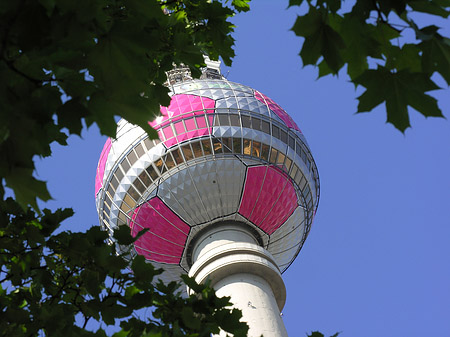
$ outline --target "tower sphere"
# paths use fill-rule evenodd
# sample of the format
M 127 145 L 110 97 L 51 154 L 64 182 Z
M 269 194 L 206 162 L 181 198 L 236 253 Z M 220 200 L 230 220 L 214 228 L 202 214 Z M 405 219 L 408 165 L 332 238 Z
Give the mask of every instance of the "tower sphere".
M 129 225 L 133 236 L 146 227 L 147 232 L 135 242 L 135 252 L 144 256 L 157 267 L 162 267 L 165 271 L 161 277 L 165 281 L 178 280 L 180 274 L 189 272 L 193 262 L 192 246 L 201 233 L 225 223 L 240 226 L 253 235 L 259 245 L 269 251 L 281 272 L 286 270 L 300 251 L 310 229 L 319 199 L 319 182 L 317 169 L 306 140 L 296 123 L 278 104 L 262 93 L 247 86 L 226 80 L 219 75 L 197 80 L 186 79 L 170 85 L 171 101 L 169 107 L 161 107 L 161 116 L 149 123 L 157 130 L 160 140 L 151 140 L 141 128 L 124 120 L 119 121 L 116 139 L 107 139 L 98 164 L 95 185 L 96 204 L 101 224 L 111 233 L 120 225 Z

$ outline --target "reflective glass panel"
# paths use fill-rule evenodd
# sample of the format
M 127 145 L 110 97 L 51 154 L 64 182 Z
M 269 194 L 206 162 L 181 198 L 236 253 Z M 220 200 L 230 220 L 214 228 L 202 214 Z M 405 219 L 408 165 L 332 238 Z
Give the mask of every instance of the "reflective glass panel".
M 249 139 L 243 139 L 243 154 L 246 155 L 250 155 L 251 153 L 251 140 Z
M 269 162 L 273 164 L 276 164 L 276 159 L 278 151 L 276 149 L 272 148 L 271 151 Z
M 142 157 L 145 152 L 143 148 L 142 143 L 139 143 L 135 148 L 135 150 L 139 158 Z
M 223 148 L 224 152 L 227 153 L 231 153 L 232 151 L 232 139 L 230 138 L 222 138 Z
M 138 200 L 140 196 L 138 192 L 136 190 L 131 184 L 129 189 L 128 192 L 128 193 L 134 200 Z
M 288 142 L 288 137 L 287 133 L 283 130 L 279 130 L 281 131 L 281 140 L 285 143 L 287 144 Z
M 203 154 L 201 146 L 200 141 L 196 141 L 192 143 L 191 144 L 194 155 L 194 157 L 198 158 L 203 156 Z
M 260 157 L 261 153 L 261 143 L 256 141 L 253 141 L 252 150 L 252 156 L 256 157 Z
M 165 162 L 166 166 L 169 170 L 176 166 L 174 161 L 170 152 L 165 156 Z
M 219 139 L 215 138 L 212 138 L 213 143 L 214 153 L 222 153 L 222 144 Z
M 142 171 L 139 175 L 140 180 L 145 184 L 143 185 L 149 186 L 152 182 L 151 178 L 149 176 L 145 170 L 143 171 Z
M 201 142 L 203 147 L 204 153 L 204 155 L 208 155 L 212 154 L 212 149 L 211 145 L 210 140 L 209 138 L 204 138 L 206 139 L 202 139 Z
M 135 179 L 135 182 L 134 180 L 133 184 L 141 194 L 145 192 L 146 188 L 139 179 Z
M 247 128 L 251 128 L 251 122 L 250 117 L 245 115 L 241 115 L 242 121 L 242 126 Z
M 121 169 L 119 168 L 121 167 L 117 167 L 117 168 L 114 173 L 114 174 L 119 182 L 120 181 L 121 181 L 124 175 Z
M 130 164 L 129 164 L 127 159 L 125 158 L 124 158 L 121 163 L 122 164 L 120 164 L 124 172 L 127 172 L 129 170 L 130 166 Z
M 150 166 L 146 168 L 146 171 L 152 179 L 152 180 L 156 180 L 158 177 L 159 176 L 157 172 L 153 166 L 151 164 Z
M 183 163 L 183 160 L 179 149 L 178 148 L 174 148 L 176 149 L 172 150 L 172 154 L 175 161 L 178 166 L 180 164 Z
M 230 124 L 228 119 L 228 115 L 227 114 L 221 115 L 223 114 L 219 115 L 220 125 L 225 126 L 231 125 Z
M 270 149 L 269 145 L 265 144 L 262 144 L 261 158 L 267 161 L 269 160 L 269 157 Z
M 280 139 L 280 135 L 279 131 L 280 131 L 278 127 L 274 125 L 272 125 L 272 136 L 278 138 L 276 139 Z
M 241 144 L 241 138 L 233 138 L 233 152 L 236 153 L 240 153 L 238 154 L 242 153 Z
M 158 169 L 161 174 L 165 172 L 165 167 L 163 162 L 162 159 L 160 159 L 155 162 L 155 165 Z
M 186 144 L 181 147 L 182 149 L 183 154 L 186 161 L 192 160 L 194 157 L 191 149 L 189 145 L 190 144 Z
M 231 114 L 230 117 L 231 125 L 234 126 L 240 126 L 240 122 L 239 115 L 233 114 Z
M 266 133 L 266 134 L 270 134 L 270 123 L 266 121 L 262 120 L 262 131 Z
M 257 118 L 253 117 L 252 118 L 252 128 L 256 130 L 261 130 L 261 120 Z

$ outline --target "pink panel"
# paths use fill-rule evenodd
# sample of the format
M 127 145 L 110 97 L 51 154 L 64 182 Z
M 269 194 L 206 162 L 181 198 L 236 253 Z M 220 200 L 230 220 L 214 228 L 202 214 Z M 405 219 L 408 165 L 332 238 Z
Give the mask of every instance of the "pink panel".
M 215 101 L 209 98 L 192 95 L 180 94 L 172 96 L 171 102 L 169 106 L 160 108 L 162 119 L 161 117 L 156 120 L 148 123 L 157 130 L 172 122 L 180 121 L 189 117 L 202 115 L 202 117 L 196 117 L 198 127 L 201 128 L 207 127 L 206 122 L 203 116 L 205 114 L 214 114 Z M 168 137 L 167 134 L 165 139 L 161 139 L 165 145 L 169 147 L 183 140 L 191 139 L 188 137 L 195 134 L 190 132 L 186 133 L 182 125 L 175 124 L 176 132 L 182 136 L 177 139 Z M 195 126 L 192 119 L 187 129 L 191 131 Z M 210 125 L 212 125 L 213 117 L 208 115 Z M 211 134 L 212 130 L 212 127 L 207 129 L 207 134 Z
M 193 118 L 190 119 L 187 119 L 185 120 L 186 128 L 189 132 L 190 131 L 195 130 L 196 128 L 195 122 Z
M 101 153 L 97 168 L 97 172 L 95 180 L 95 194 L 96 196 L 98 192 L 103 185 L 103 180 L 105 167 L 107 160 L 111 147 L 111 140 L 112 139 L 108 138 L 104 145 L 103 149 Z
M 150 230 L 135 242 L 136 251 L 151 261 L 178 264 L 181 258 L 186 240 L 190 227 L 184 222 L 163 203 L 159 198 L 155 197 L 134 210 L 130 224 L 132 236 L 136 236 L 139 231 L 147 227 Z
M 205 116 L 198 116 L 200 117 L 196 117 L 196 121 L 199 128 L 204 128 L 208 125 L 206 125 L 206 121 L 204 117 Z
M 163 132 L 165 136 L 165 139 L 169 139 L 173 137 L 174 137 L 173 131 L 170 125 L 162 129 Z
M 247 218 L 267 233 L 271 234 L 284 223 L 297 206 L 297 197 L 293 186 L 289 179 L 283 172 L 272 166 L 260 166 L 248 168 L 246 181 L 239 211 L 240 214 Z
M 182 134 L 186 132 L 182 121 L 180 121 L 174 124 L 174 125 L 176 133 L 177 135 Z
M 283 109 L 276 103 L 273 100 L 256 90 L 255 91 L 255 98 L 262 102 L 262 103 L 267 104 L 270 109 L 290 128 L 292 128 L 300 132 L 302 132 L 301 131 L 297 125 L 293 120 L 286 112 L 284 109 Z
M 184 141 L 189 139 L 188 136 L 188 134 L 186 133 L 182 133 L 184 134 L 180 134 L 177 136 L 177 140 L 179 144 L 180 143 Z
M 178 144 L 179 142 L 175 136 L 174 138 L 172 138 L 168 140 L 164 141 L 164 144 L 169 148 L 174 145 Z

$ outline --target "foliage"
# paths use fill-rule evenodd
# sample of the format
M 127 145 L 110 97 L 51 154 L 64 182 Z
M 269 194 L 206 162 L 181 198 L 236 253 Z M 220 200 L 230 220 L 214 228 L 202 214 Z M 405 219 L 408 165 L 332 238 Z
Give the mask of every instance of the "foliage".
M 16 200 L 25 208 L 28 203 L 37 208 L 36 197 L 45 201 L 51 198 L 44 182 L 33 177 L 34 165 L 33 156 L 45 157 L 51 155 L 50 144 L 55 141 L 65 146 L 67 134 L 80 134 L 84 120 L 88 126 L 96 122 L 102 133 L 114 137 L 116 130 L 115 116 L 119 116 L 144 128 L 154 139 L 158 136 L 148 124 L 159 112 L 159 106 L 169 104 L 168 88 L 164 86 L 167 71 L 171 69 L 174 63 L 188 65 L 196 76 L 200 73 L 200 67 L 204 66 L 203 53 L 214 59 L 221 57 L 228 66 L 234 54 L 232 33 L 233 26 L 228 19 L 238 11 L 248 11 L 248 0 L 232 0 L 228 7 L 219 1 L 196 0 L 148 0 L 100 0 L 90 1 L 58 0 L 27 0 L 9 1 L 3 0 L 0 5 L 0 137 L 0 194 L 4 194 L 3 187 L 5 183 L 14 190 Z
M 72 215 L 72 210 L 68 209 L 55 211 L 43 210 L 43 215 L 38 216 L 30 209 L 24 211 L 13 199 L 9 198 L 0 204 L 0 280 L 0 331 L 6 336 L 35 336 L 44 334 L 48 336 L 106 336 L 106 328 L 119 322 L 121 329 L 114 337 L 127 336 L 208 336 L 219 331 L 219 327 L 226 331 L 233 332 L 236 337 L 245 336 L 248 329 L 246 323 L 239 322 L 241 315 L 239 310 L 226 308 L 231 305 L 228 297 L 218 298 L 210 287 L 196 284 L 192 279 L 185 278 L 186 283 L 200 295 L 183 298 L 179 296 L 178 284 L 173 282 L 167 285 L 160 282 L 153 286 L 152 281 L 160 272 L 147 263 L 142 256 L 134 258 L 128 271 L 127 252 L 117 255 L 113 246 L 104 244 L 108 234 L 95 226 L 84 233 L 63 232 L 55 234 L 62 221 Z M 125 226 L 114 234 L 119 244 L 128 244 L 134 240 Z M 154 306 L 153 318 L 142 319 L 137 316 L 135 311 Z M 90 320 L 102 321 L 100 328 L 93 332 L 85 328 Z
M 155 139 L 156 134 L 147 123 L 159 113 L 159 106 L 169 104 L 168 90 L 164 85 L 166 73 L 173 65 L 183 63 L 198 75 L 203 64 L 203 53 L 216 60 L 220 56 L 227 65 L 231 63 L 234 41 L 230 34 L 234 29 L 229 19 L 235 12 L 248 10 L 248 0 L 232 0 L 229 6 L 217 1 L 197 0 L 161 0 L 97 0 L 93 1 L 53 0 L 0 1 L 0 156 L 0 327 L 2 334 L 10 336 L 106 336 L 108 327 L 120 322 L 121 330 L 113 336 L 209 336 L 220 328 L 237 336 L 245 336 L 248 326 L 240 322 L 241 312 L 230 308 L 229 298 L 218 298 L 209 286 L 196 284 L 187 277 L 184 281 L 197 291 L 197 296 L 181 297 L 176 283 L 152 285 L 152 279 L 160 273 L 140 257 L 134 258 L 130 266 L 125 255 L 116 255 L 115 248 L 104 243 L 108 234 L 95 227 L 84 233 L 57 232 L 62 221 L 71 216 L 73 210 L 39 211 L 36 198 L 46 201 L 51 198 L 45 184 L 33 177 L 35 156 L 45 157 L 51 155 L 50 144 L 54 142 L 64 145 L 69 134 L 80 135 L 84 123 L 89 126 L 96 122 L 103 134 L 114 137 L 116 129 L 115 116 L 119 116 L 141 126 Z M 118 242 L 125 245 L 134 242 L 125 226 L 114 234 Z M 152 317 L 140 319 L 137 310 L 153 307 Z M 5 198 L 5 185 L 13 189 L 16 200 Z M 88 328 L 91 321 L 97 321 L 97 331 Z
M 324 333 L 323 335 L 322 333 L 318 331 L 315 331 L 311 332 L 312 333 L 306 336 L 308 337 L 324 337 Z M 329 337 L 336 337 L 341 333 L 337 332 L 339 333 L 336 333 Z
M 387 121 L 403 132 L 410 126 L 408 110 L 408 105 L 427 117 L 443 117 L 435 99 L 426 93 L 439 88 L 431 77 L 437 72 L 450 85 L 450 39 L 441 35 L 437 26 L 433 25 L 420 28 L 414 19 L 414 15 L 420 13 L 446 18 L 450 15 L 450 0 L 357 0 L 347 12 L 342 8 L 343 0 L 307 0 L 308 12 L 304 15 L 298 16 L 292 30 L 296 35 L 305 38 L 300 54 L 304 65 L 317 65 L 319 77 L 330 74 L 337 75 L 346 64 L 348 74 L 352 83 L 365 88 L 365 92 L 359 97 L 358 113 L 369 111 L 384 102 L 387 113 Z M 289 6 L 299 6 L 306 2 L 302 0 L 289 0 Z M 416 40 L 413 44 L 407 37 L 408 31 L 414 32 Z

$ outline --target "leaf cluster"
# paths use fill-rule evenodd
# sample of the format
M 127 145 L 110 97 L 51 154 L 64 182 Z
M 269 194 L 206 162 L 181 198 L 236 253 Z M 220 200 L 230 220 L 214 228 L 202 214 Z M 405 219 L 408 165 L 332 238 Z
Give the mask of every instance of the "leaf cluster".
M 102 134 L 114 137 L 116 130 L 115 116 L 119 116 L 142 127 L 154 139 L 157 135 L 147 122 L 158 116 L 160 105 L 168 105 L 170 101 L 166 85 L 166 72 L 172 69 L 173 65 L 183 63 L 198 75 L 200 67 L 204 66 L 203 54 L 209 55 L 213 60 L 221 57 L 228 66 L 234 54 L 233 48 L 234 40 L 231 36 L 234 27 L 228 19 L 237 12 L 248 10 L 248 0 L 234 0 L 228 5 L 218 1 L 196 0 L 97 0 L 80 2 L 72 0 L 21 0 L 17 1 L 2 1 L 0 8 L 0 117 L 0 195 L 4 194 L 4 184 L 14 190 L 16 200 L 25 208 L 28 203 L 36 207 L 36 197 L 45 201 L 51 198 L 44 182 L 37 180 L 34 176 L 34 156 L 45 157 L 51 155 L 50 144 L 54 142 L 64 145 L 69 134 L 80 135 L 84 121 L 88 127 L 96 122 Z
M 6 336 L 107 336 L 106 328 L 120 323 L 120 330 L 113 336 L 174 336 L 205 337 L 222 329 L 231 332 L 236 336 L 246 336 L 248 326 L 240 321 L 241 313 L 235 309 L 230 309 L 229 298 L 218 298 L 213 290 L 206 285 L 197 285 L 193 279 L 185 278 L 185 282 L 200 295 L 184 298 L 180 297 L 179 284 L 174 282 L 167 285 L 160 282 L 153 286 L 154 277 L 161 273 L 141 256 L 134 258 L 130 265 L 127 251 L 117 255 L 114 247 L 106 244 L 107 234 L 96 226 L 83 233 L 60 232 L 56 234 L 61 222 L 71 216 L 73 212 L 69 209 L 55 211 L 43 210 L 43 214 L 38 217 L 32 209 L 23 210 L 13 199 L 9 198 L 0 203 L 0 331 Z M 118 244 L 127 244 L 133 241 L 128 228 L 123 228 L 115 233 Z M 135 312 L 151 306 L 155 308 L 152 318 L 140 318 Z M 88 327 L 88 321 L 102 322 L 101 327 L 92 332 Z
M 296 35 L 305 38 L 300 53 L 304 65 L 318 65 L 319 78 L 329 74 L 337 75 L 345 65 L 350 81 L 365 88 L 365 92 L 359 97 L 358 113 L 370 111 L 380 104 L 385 103 L 387 114 L 387 122 L 391 123 L 402 132 L 410 126 L 408 106 L 428 117 L 444 117 L 435 99 L 426 93 L 439 88 L 431 77 L 437 72 L 450 85 L 450 39 L 441 35 L 437 26 L 432 25 L 420 28 L 413 19 L 416 12 L 446 18 L 450 15 L 450 0 L 357 0 L 349 11 L 343 11 L 341 0 L 289 0 L 289 6 L 299 6 L 306 2 L 308 9 L 307 14 L 298 17 L 292 29 Z M 410 41 L 405 37 L 408 31 L 414 32 L 416 40 Z

